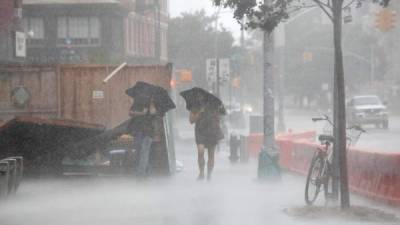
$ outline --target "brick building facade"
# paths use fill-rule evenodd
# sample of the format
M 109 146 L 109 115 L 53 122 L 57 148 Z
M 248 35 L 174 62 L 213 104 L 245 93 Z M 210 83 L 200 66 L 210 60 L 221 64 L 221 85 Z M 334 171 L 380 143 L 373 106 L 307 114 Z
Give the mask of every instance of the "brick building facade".
M 103 64 L 127 62 L 131 64 L 147 64 L 161 62 L 166 62 L 166 36 L 168 17 L 168 0 L 64 0 L 23 0 L 23 17 L 22 24 L 27 37 L 27 53 L 26 62 L 36 64 L 70 63 L 77 64 L 99 63 Z

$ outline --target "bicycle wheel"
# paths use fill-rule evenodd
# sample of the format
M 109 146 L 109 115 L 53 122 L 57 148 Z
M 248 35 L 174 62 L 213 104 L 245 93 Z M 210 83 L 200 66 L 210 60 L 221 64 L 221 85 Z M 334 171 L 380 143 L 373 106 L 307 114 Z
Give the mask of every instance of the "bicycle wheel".
M 305 189 L 305 200 L 307 204 L 308 205 L 312 205 L 315 201 L 316 200 L 321 189 L 321 185 L 323 184 L 323 179 L 324 161 L 323 157 L 320 154 L 316 153 L 311 162 L 307 177 Z

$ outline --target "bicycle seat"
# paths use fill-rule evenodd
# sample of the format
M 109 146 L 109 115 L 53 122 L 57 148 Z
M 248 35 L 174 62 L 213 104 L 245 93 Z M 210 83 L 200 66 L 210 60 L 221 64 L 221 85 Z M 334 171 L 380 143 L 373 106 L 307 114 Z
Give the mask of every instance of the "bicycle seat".
M 320 142 L 324 142 L 327 141 L 331 143 L 334 143 L 335 138 L 331 135 L 319 135 L 319 138 L 318 138 Z

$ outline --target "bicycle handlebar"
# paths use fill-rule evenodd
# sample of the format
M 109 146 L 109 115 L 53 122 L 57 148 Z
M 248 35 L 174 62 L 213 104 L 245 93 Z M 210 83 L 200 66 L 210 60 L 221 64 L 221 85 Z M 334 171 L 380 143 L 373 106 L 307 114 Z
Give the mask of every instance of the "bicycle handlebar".
M 355 126 L 348 127 L 347 129 L 354 129 L 363 133 L 366 133 L 366 129 L 365 131 L 361 126 L 357 125 L 353 125 Z
M 334 125 L 333 123 L 327 115 L 322 116 L 324 117 L 316 117 L 312 118 L 313 123 L 314 122 L 321 121 L 328 121 L 333 127 Z M 354 129 L 363 133 L 366 133 L 366 129 L 365 131 L 361 126 L 357 125 L 353 125 L 355 126 L 348 127 L 347 129 Z
M 321 121 L 328 121 L 332 126 L 333 124 L 331 120 L 330 120 L 329 116 L 325 115 L 322 117 L 316 117 L 312 118 L 313 123 L 314 122 Z

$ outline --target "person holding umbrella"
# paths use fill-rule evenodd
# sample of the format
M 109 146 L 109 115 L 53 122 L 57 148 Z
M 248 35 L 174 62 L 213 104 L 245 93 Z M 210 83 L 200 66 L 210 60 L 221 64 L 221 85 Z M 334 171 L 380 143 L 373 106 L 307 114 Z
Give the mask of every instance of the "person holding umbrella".
M 137 82 L 134 86 L 125 92 L 135 100 L 129 112 L 131 119 L 130 129 L 134 137 L 134 146 L 139 152 L 139 159 L 137 169 L 137 173 L 139 177 L 143 177 L 147 176 L 149 168 L 149 158 L 154 138 L 156 124 L 159 119 L 163 117 L 168 110 L 175 108 L 175 105 L 169 96 L 166 90 L 160 87 L 143 82 Z
M 221 100 L 201 88 L 193 88 L 188 90 L 181 92 L 181 96 L 186 100 L 186 107 L 190 112 L 189 120 L 191 124 L 195 124 L 195 138 L 198 154 L 198 163 L 199 171 L 198 180 L 202 180 L 206 177 L 204 173 L 205 167 L 205 154 L 206 148 L 208 153 L 207 170 L 207 180 L 211 179 L 214 166 L 215 156 L 215 148 L 219 141 L 224 138 L 220 125 L 220 115 L 226 114 Z

